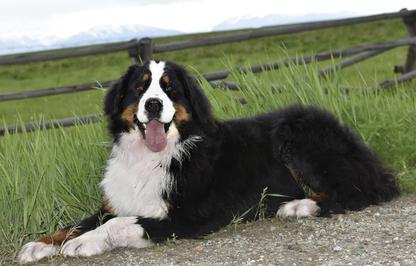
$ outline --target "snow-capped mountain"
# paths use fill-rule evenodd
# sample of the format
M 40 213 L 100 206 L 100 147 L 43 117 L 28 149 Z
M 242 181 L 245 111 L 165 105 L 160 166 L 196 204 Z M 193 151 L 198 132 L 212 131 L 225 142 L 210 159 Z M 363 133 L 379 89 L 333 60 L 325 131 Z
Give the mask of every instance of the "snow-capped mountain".
M 220 31 L 237 29 L 248 28 L 255 28 L 264 26 L 277 25 L 305 22 L 309 22 L 323 20 L 343 18 L 352 17 L 358 15 L 351 12 L 342 12 L 340 13 L 332 13 L 312 14 L 300 15 L 298 16 L 294 15 L 272 14 L 267 16 L 261 17 L 255 17 L 245 16 L 228 19 L 219 24 L 213 27 L 213 31 Z
M 139 25 L 125 25 L 121 26 L 104 26 L 94 27 L 66 38 L 58 38 L 55 36 L 34 36 L 22 35 L 0 36 L 0 54 L 11 54 L 15 53 L 53 49 L 85 45 L 123 41 L 127 41 L 134 38 L 166 36 L 182 34 L 182 32 L 174 30 L 157 28 L 155 27 Z
M 149 26 L 135 25 L 124 25 L 119 27 L 111 26 L 100 26 L 94 27 L 86 31 L 81 32 L 74 35 L 64 40 L 63 40 L 62 44 L 72 46 L 76 46 L 88 44 L 107 43 L 111 42 L 124 41 L 130 40 L 134 38 L 150 37 L 154 37 L 174 35 L 181 34 L 182 32 L 167 29 L 163 29 Z
M 0 36 L 0 54 L 9 54 L 27 51 L 41 50 L 51 48 L 55 46 L 51 45 L 57 41 L 56 37 L 50 36 L 45 36 L 41 38 L 39 37 L 24 35 L 14 35 L 10 36 Z

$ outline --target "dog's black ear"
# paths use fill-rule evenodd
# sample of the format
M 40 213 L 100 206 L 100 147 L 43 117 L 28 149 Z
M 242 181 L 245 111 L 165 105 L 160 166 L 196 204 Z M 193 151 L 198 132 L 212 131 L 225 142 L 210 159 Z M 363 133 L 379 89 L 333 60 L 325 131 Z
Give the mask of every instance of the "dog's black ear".
M 201 125 L 204 126 L 210 127 L 215 125 L 214 119 L 211 112 L 211 107 L 208 99 L 199 85 L 196 79 L 187 72 L 184 67 L 177 65 L 173 65 L 177 76 L 184 88 L 185 96 L 188 100 L 190 102 L 193 120 L 199 121 Z
M 127 89 L 128 85 L 130 79 L 133 74 L 138 69 L 138 65 L 131 65 L 128 69 L 126 73 L 115 82 L 108 91 L 104 99 L 104 113 L 109 116 L 113 116 L 117 114 L 121 111 L 120 108 L 120 104 L 124 96 Z

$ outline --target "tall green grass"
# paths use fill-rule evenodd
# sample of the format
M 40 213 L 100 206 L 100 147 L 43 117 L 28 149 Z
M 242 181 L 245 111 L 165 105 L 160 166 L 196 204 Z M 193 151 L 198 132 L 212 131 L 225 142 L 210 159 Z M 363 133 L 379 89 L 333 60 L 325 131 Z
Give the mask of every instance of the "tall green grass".
M 0 206 L 3 216 L 0 220 L 0 258 L 12 254 L 17 250 L 24 239 L 30 239 L 63 226 L 93 212 L 99 204 L 100 194 L 97 186 L 105 165 L 109 143 L 103 123 L 92 125 L 81 125 L 71 128 L 25 133 L 14 136 L 7 135 L 0 139 Z
M 99 206 L 100 198 L 98 183 L 103 173 L 106 159 L 109 153 L 110 140 L 106 133 L 105 122 L 92 125 L 81 125 L 71 128 L 10 135 L 0 138 L 0 207 L 2 214 L 0 221 L 0 257 L 8 261 L 14 256 L 23 242 L 66 225 L 90 214 Z M 353 72 L 360 80 L 359 85 L 347 92 L 342 88 L 348 87 L 348 79 L 339 72 L 326 79 L 317 77 L 318 64 L 307 66 L 291 66 L 280 70 L 257 75 L 249 74 L 243 75 L 233 72 L 233 78 L 241 87 L 241 91 L 234 92 L 211 88 L 207 82 L 202 84 L 211 101 L 215 116 L 221 120 L 250 116 L 296 103 L 317 105 L 327 109 L 348 125 L 367 142 L 400 177 L 402 192 L 416 192 L 416 139 L 414 135 L 416 131 L 416 111 L 414 83 L 406 86 L 402 86 L 386 91 L 363 93 L 367 87 L 367 78 L 361 77 L 359 72 Z M 248 103 L 243 105 L 238 101 L 243 97 Z M 376 77 L 369 77 L 372 83 Z

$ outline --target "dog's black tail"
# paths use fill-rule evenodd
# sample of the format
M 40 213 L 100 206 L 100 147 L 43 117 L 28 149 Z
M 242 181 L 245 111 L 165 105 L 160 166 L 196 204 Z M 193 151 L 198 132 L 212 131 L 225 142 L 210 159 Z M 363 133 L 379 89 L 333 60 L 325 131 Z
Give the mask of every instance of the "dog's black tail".
M 306 195 L 318 201 L 323 213 L 330 212 L 342 212 L 346 209 L 357 210 L 370 205 L 388 201 L 399 194 L 397 179 L 393 173 L 385 167 L 382 163 L 363 141 L 348 128 L 341 125 L 330 113 L 315 107 L 293 106 L 278 114 L 272 133 L 274 140 L 278 139 L 274 148 L 274 152 L 278 157 L 289 169 L 293 176 L 304 190 Z

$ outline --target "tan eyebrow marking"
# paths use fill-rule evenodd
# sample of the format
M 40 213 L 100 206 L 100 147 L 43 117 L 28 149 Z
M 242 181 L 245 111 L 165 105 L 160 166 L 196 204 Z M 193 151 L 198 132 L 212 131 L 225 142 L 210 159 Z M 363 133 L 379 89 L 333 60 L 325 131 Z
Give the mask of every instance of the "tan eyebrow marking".
M 144 81 L 148 81 L 150 78 L 149 74 L 145 73 L 147 74 L 144 74 L 143 79 Z
M 169 75 L 165 75 L 162 77 L 163 83 L 164 81 L 167 85 L 168 84 L 170 80 L 168 76 Z

